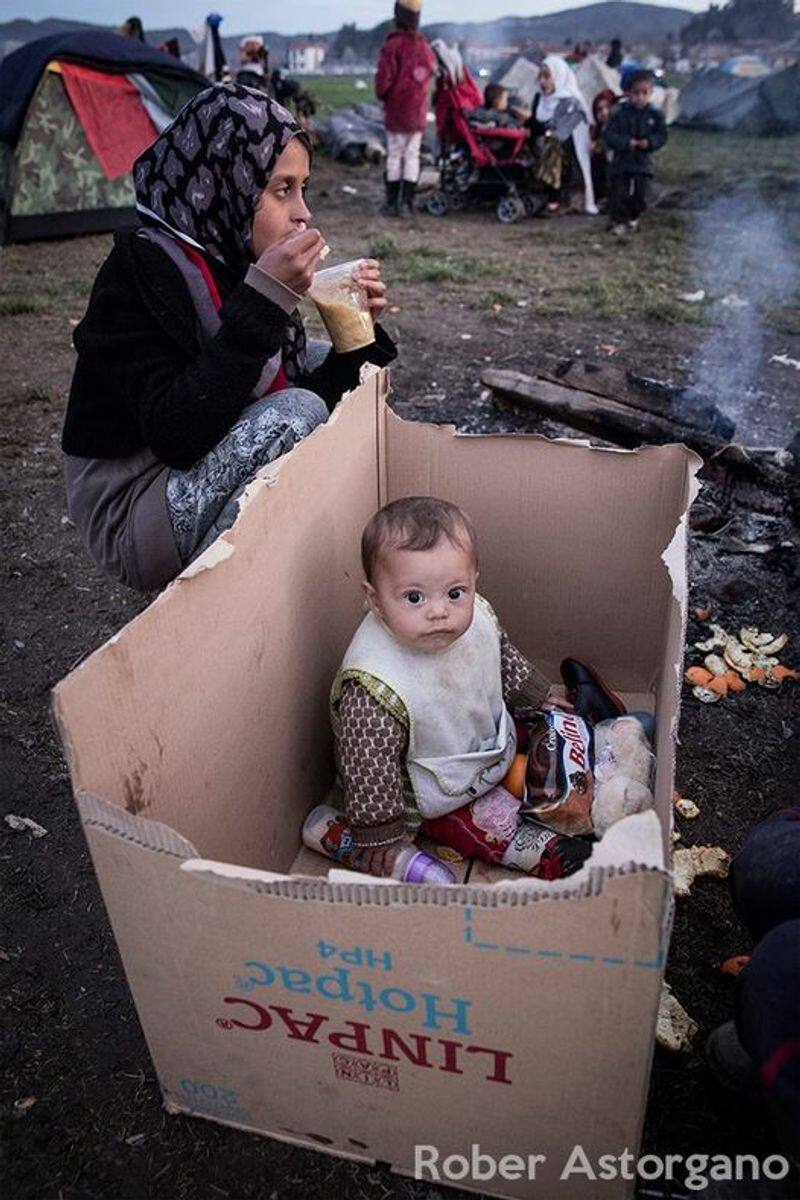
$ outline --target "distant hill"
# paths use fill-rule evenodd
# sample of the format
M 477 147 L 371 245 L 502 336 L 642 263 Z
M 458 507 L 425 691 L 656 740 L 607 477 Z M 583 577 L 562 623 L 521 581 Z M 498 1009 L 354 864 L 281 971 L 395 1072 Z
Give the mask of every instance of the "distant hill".
M 486 43 L 512 41 L 605 41 L 619 35 L 626 44 L 664 39 L 668 34 L 677 35 L 693 14 L 689 10 L 677 7 L 667 7 L 624 0 L 607 0 L 579 8 L 533 17 L 504 17 L 491 22 L 473 23 L 443 23 L 427 26 L 425 30 L 429 36 L 442 37 L 451 42 L 468 38 Z
M 627 45 L 659 43 L 669 34 L 677 35 L 693 15 L 688 10 L 626 0 L 606 0 L 583 7 L 534 17 L 506 17 L 487 22 L 456 23 L 451 22 L 426 25 L 424 29 L 429 38 L 440 37 L 451 43 L 467 40 L 485 45 L 528 45 L 539 42 L 604 41 L 619 35 Z M 391 22 L 384 22 L 372 29 L 360 29 L 348 24 L 337 31 L 313 35 L 328 43 L 331 57 L 336 60 L 373 60 Z M 38 21 L 16 19 L 0 24 L 0 56 L 33 39 L 60 32 L 99 27 L 85 22 L 54 18 Z M 193 47 L 194 41 L 186 28 L 147 29 L 145 33 L 151 45 L 176 36 L 185 54 Z M 275 59 L 283 60 L 288 45 L 294 37 L 264 30 L 262 34 Z M 223 44 L 230 62 L 236 62 L 236 49 L 241 33 L 225 35 L 223 26 Z M 308 31 L 301 31 L 295 37 L 302 36 Z
M 676 37 L 692 16 L 691 11 L 677 7 L 666 7 L 626 0 L 608 0 L 579 8 L 535 17 L 504 17 L 488 22 L 450 22 L 425 25 L 423 30 L 430 39 L 441 38 L 450 44 L 468 42 L 489 46 L 529 46 L 539 43 L 572 43 L 579 41 L 605 42 L 618 35 L 628 45 L 642 44 L 659 47 L 669 35 Z M 361 61 L 374 59 L 392 23 L 387 21 L 371 29 L 359 29 L 354 25 L 344 25 L 332 42 L 329 53 L 333 59 Z

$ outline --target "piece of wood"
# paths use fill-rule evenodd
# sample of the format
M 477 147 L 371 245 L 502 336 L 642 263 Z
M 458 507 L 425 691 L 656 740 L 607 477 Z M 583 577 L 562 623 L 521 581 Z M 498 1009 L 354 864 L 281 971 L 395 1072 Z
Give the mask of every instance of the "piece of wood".
M 728 442 L 735 432 L 735 424 L 710 401 L 698 396 L 690 398 L 687 388 L 668 382 L 652 379 L 619 366 L 578 358 L 561 359 L 554 356 L 544 356 L 536 365 L 536 376 L 562 386 L 573 388 L 636 408 L 673 421 L 680 425 L 697 429 Z
M 651 391 L 638 383 L 638 377 L 632 377 L 630 372 L 617 365 L 596 363 L 582 358 L 559 358 L 548 354 L 535 363 L 535 375 L 550 382 L 646 410 L 654 414 L 669 417 L 672 403 L 671 395 L 665 386 L 654 385 Z
M 602 398 L 513 371 L 488 369 L 481 374 L 481 382 L 496 394 L 549 418 L 628 448 L 643 444 L 660 444 L 681 441 L 707 458 L 717 454 L 729 444 L 722 440 L 650 413 L 635 409 L 606 398 Z

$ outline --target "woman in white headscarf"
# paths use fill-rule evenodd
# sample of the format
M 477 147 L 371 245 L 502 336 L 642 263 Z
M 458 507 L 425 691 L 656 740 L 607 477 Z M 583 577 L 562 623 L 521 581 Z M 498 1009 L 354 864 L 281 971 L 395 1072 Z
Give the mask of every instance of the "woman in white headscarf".
M 597 213 L 591 174 L 591 155 L 590 128 L 593 122 L 591 111 L 581 92 L 574 72 L 562 56 L 550 54 L 544 59 L 539 74 L 539 90 L 536 94 L 530 123 L 533 134 L 548 133 L 564 144 L 571 138 L 575 154 L 583 177 L 585 192 L 585 212 L 592 214 Z M 548 207 L 555 211 L 559 207 L 554 199 Z

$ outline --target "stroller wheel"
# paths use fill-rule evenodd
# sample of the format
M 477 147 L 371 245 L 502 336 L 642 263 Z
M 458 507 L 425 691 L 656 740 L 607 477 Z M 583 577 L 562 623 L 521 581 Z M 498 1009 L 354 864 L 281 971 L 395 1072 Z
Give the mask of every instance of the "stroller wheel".
M 497 204 L 496 215 L 498 220 L 502 223 L 514 223 L 525 215 L 525 207 L 522 201 L 516 196 L 508 195 L 501 198 Z
M 445 216 L 450 207 L 449 201 L 447 195 L 442 191 L 436 191 L 429 196 L 426 201 L 426 209 L 429 214 L 436 217 L 441 217 Z

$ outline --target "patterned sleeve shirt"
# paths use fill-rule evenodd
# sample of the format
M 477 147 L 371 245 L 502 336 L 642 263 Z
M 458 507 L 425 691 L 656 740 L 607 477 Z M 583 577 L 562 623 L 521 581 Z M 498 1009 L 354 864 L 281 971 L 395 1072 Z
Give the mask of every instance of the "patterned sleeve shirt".
M 376 699 L 356 679 L 347 679 L 343 684 L 334 722 L 338 768 L 343 787 L 346 812 L 352 827 L 354 845 L 369 847 L 387 845 L 409 834 L 407 797 L 409 789 L 405 766 L 408 743 L 408 727 Z M 549 682 L 510 641 L 505 631 L 501 630 L 501 667 L 503 699 L 510 709 L 539 708 L 549 693 Z

